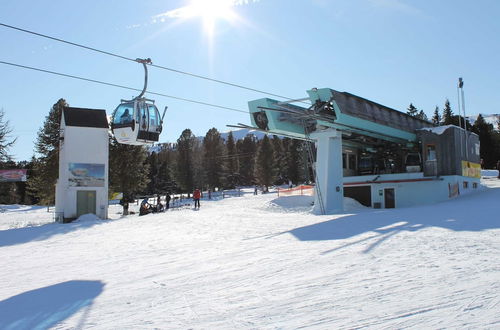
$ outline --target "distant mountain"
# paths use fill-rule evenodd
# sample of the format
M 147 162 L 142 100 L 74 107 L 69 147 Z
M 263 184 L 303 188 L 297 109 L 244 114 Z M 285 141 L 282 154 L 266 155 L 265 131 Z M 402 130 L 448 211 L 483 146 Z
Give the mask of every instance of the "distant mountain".
M 258 138 L 259 140 L 263 138 L 266 134 L 260 131 L 255 131 L 250 129 L 242 128 L 243 129 L 239 129 L 231 130 L 235 141 L 239 140 L 244 139 L 247 134 L 252 134 Z M 229 130 L 228 132 L 221 133 L 221 137 L 226 141 L 229 134 Z
M 498 124 L 500 121 L 500 114 L 481 114 L 486 122 L 493 125 L 495 130 L 496 129 L 498 128 Z M 474 124 L 479 114 L 475 115 L 469 116 L 467 116 L 467 118 L 472 125 Z

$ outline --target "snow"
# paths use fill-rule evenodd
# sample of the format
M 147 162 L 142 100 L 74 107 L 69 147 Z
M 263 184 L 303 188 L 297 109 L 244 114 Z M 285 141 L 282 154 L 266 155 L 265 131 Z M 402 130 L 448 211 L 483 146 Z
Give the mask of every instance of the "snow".
M 447 129 L 451 127 L 456 127 L 453 125 L 443 125 L 445 126 L 430 127 L 426 127 L 418 129 L 419 130 L 425 130 L 433 133 L 439 135 L 443 134 Z
M 441 203 L 418 207 L 386 210 L 366 208 L 349 199 L 344 199 L 348 210 L 345 214 L 318 216 L 310 213 L 312 199 L 308 196 L 277 197 L 275 193 L 242 196 L 202 202 L 199 212 L 185 206 L 159 214 L 122 216 L 120 205 L 110 206 L 110 220 L 101 220 L 87 214 L 70 224 L 54 223 L 46 207 L 4 206 L 0 218 L 0 255 L 2 262 L 2 280 L 0 284 L 0 329 L 293 329 L 305 327 L 313 329 L 392 328 L 472 328 L 491 329 L 500 327 L 500 182 L 493 172 L 482 179 L 485 189 Z M 138 205 L 130 207 L 137 212 Z

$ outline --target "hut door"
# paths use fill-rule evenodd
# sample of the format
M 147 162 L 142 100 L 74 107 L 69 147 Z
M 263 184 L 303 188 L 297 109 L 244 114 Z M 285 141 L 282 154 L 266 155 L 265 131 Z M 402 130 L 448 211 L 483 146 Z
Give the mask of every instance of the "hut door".
M 96 214 L 96 191 L 88 191 L 84 190 L 86 191 L 77 191 L 77 217 L 81 216 L 81 215 L 89 213 Z
M 395 192 L 394 188 L 385 188 L 384 191 L 384 200 L 385 208 L 395 208 Z

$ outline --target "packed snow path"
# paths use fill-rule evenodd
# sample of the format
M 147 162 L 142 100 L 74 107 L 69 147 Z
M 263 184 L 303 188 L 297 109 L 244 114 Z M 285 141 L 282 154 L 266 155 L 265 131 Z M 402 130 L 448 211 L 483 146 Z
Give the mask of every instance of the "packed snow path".
M 201 210 L 182 209 L 139 217 L 135 215 L 120 217 L 118 205 L 110 209 L 112 220 L 96 220 L 86 216 L 71 224 L 50 223 L 52 215 L 43 208 L 9 207 L 0 216 L 0 252 L 2 275 L 0 286 L 0 328 L 24 329 L 41 328 L 70 329 L 285 329 L 308 328 L 317 329 L 372 328 L 461 328 L 488 329 L 500 327 L 500 180 L 489 179 L 484 181 L 489 188 L 476 194 L 463 196 L 447 202 L 421 207 L 387 210 L 351 208 L 351 213 L 337 216 L 316 216 L 309 213 L 310 205 L 307 197 L 285 197 L 277 199 L 275 194 L 239 197 L 216 201 L 202 201 Z

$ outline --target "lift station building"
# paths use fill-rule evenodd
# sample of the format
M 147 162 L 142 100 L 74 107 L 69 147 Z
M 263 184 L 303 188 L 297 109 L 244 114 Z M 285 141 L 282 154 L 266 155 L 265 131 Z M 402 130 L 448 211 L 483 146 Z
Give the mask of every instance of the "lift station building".
M 249 106 L 252 128 L 269 133 L 314 142 L 316 152 L 314 157 L 316 182 L 315 199 L 315 212 L 330 214 L 343 211 L 343 197 L 350 197 L 364 205 L 375 208 L 385 208 L 406 207 L 443 201 L 475 190 L 479 187 L 480 174 L 479 137 L 475 134 L 453 125 L 436 127 L 431 123 L 349 93 L 325 88 L 309 90 L 307 98 L 282 102 L 267 98 L 250 101 Z M 306 102 L 311 104 L 308 108 L 296 105 Z
M 75 219 L 84 214 L 94 214 L 103 219 L 108 218 L 108 195 L 109 143 L 109 128 L 105 110 L 99 110 L 65 107 L 62 112 L 60 126 L 59 149 L 59 174 L 56 186 L 56 220 L 62 222 L 68 222 Z

